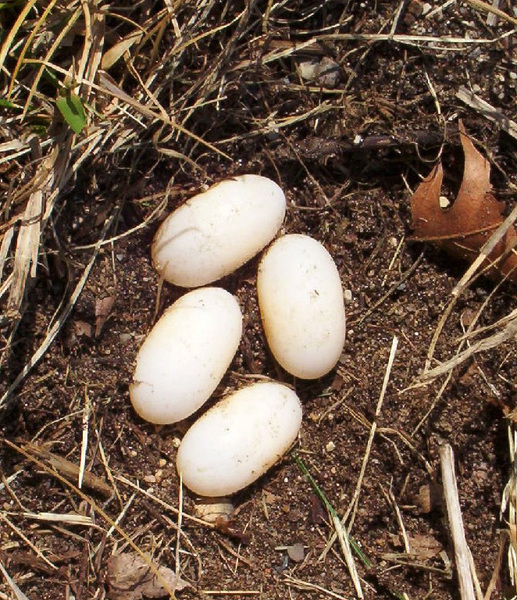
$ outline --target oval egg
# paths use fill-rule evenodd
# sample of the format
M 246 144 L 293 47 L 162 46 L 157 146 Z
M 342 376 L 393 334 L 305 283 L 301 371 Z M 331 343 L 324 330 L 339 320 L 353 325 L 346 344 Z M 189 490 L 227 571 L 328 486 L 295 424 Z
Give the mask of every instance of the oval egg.
M 291 233 L 280 238 L 271 245 L 260 262 L 257 281 L 258 300 L 263 324 L 268 344 L 276 360 L 286 371 L 302 379 L 315 379 L 328 373 L 336 364 L 340 357 L 345 339 L 345 316 L 344 299 L 339 272 L 332 258 L 323 245 L 309 236 Z
M 265 177 L 254 175 L 242 175 L 216 184 L 204 193 L 198 194 L 172 213 L 162 224 L 155 235 L 152 247 L 152 258 L 155 267 L 166 281 L 182 287 L 197 287 L 213 282 L 231 273 L 254 256 L 274 238 L 284 219 L 286 204 L 284 193 L 276 183 Z
M 182 420 L 198 410 L 214 391 L 231 363 L 239 344 L 242 331 L 242 315 L 237 300 L 228 291 L 215 287 L 197 289 L 184 295 L 168 308 L 149 333 L 138 353 L 130 393 L 131 401 L 136 411 L 142 418 L 157 424 L 169 424 Z
M 179 447 L 177 458 L 177 468 L 186 486 L 201 496 L 222 496 L 234 493 L 250 484 L 263 474 L 287 451 L 298 435 L 302 418 L 301 404 L 295 392 L 286 386 L 275 382 L 261 382 L 246 387 L 223 399 L 198 419 L 185 435 Z

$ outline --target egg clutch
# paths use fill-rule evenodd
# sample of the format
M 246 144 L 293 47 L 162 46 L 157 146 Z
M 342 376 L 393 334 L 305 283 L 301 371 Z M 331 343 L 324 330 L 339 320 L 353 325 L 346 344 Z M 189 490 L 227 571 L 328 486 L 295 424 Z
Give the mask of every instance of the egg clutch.
M 130 395 L 135 410 L 144 419 L 156 424 L 171 424 L 185 419 L 202 407 L 216 389 L 233 360 L 241 339 L 243 318 L 237 298 L 222 288 L 209 285 L 236 270 L 270 244 L 259 263 L 257 282 L 258 302 L 266 339 L 273 356 L 285 371 L 301 379 L 316 379 L 328 373 L 338 362 L 345 340 L 345 310 L 340 275 L 332 258 L 322 244 L 307 235 L 291 234 L 280 236 L 271 244 L 282 226 L 286 209 L 285 195 L 276 183 L 263 176 L 243 175 L 219 183 L 192 198 L 169 215 L 157 231 L 152 247 L 152 263 L 163 278 L 176 286 L 194 288 L 171 305 L 153 327 L 138 352 Z M 198 418 L 185 435 L 178 450 L 177 468 L 188 488 L 201 496 L 220 496 L 234 493 L 256 480 L 286 452 L 297 437 L 302 421 L 302 408 L 297 395 L 286 385 L 273 381 L 251 384 L 225 397 Z

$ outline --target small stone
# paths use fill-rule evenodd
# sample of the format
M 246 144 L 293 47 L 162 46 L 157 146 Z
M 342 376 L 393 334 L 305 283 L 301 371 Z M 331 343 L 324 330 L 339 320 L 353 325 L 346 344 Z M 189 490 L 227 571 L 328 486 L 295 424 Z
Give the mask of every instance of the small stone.
M 326 444 L 325 448 L 327 452 L 331 452 L 335 450 L 336 447 L 334 442 L 333 441 L 330 441 Z
M 302 543 L 296 543 L 291 546 L 287 547 L 287 553 L 289 557 L 293 562 L 298 563 L 302 562 L 305 558 L 305 554 L 304 547 Z
M 316 69 L 318 65 L 318 62 L 314 60 L 308 61 L 303 61 L 298 64 L 298 71 L 301 78 L 307 81 L 313 80 L 316 76 Z
M 340 77 L 340 71 L 338 63 L 329 57 L 323 57 L 316 68 L 316 83 L 324 87 L 333 88 L 338 84 Z

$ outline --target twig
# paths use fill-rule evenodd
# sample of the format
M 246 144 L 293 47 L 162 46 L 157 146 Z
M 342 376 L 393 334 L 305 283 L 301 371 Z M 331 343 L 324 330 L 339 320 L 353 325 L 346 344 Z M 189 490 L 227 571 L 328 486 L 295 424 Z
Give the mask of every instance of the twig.
M 21 590 L 14 581 L 9 575 L 5 569 L 2 563 L 0 561 L 0 570 L 2 573 L 13 593 L 16 599 L 17 600 L 30 600 Z
M 0 513 L 0 517 L 29 547 L 33 550 L 35 554 L 53 570 L 57 570 L 59 568 L 48 559 L 45 556 L 18 527 L 11 522 L 5 514 Z
M 398 339 L 395 335 L 392 342 L 390 354 L 380 395 L 376 408 L 375 419 L 372 423 L 360 473 L 354 494 L 347 511 L 341 520 L 342 525 L 346 522 L 351 512 L 355 513 L 357 503 L 361 490 L 363 480 L 370 454 L 377 426 L 377 419 L 381 410 L 395 356 L 398 343 Z M 337 538 L 337 533 L 334 533 L 329 540 L 319 559 L 323 560 Z M 348 530 L 353 522 L 354 517 L 353 515 Z
M 88 445 L 89 429 L 89 419 L 91 411 L 91 407 L 87 387 L 85 390 L 85 401 L 82 418 L 82 438 L 80 460 L 78 480 L 78 486 L 81 490 L 82 487 L 86 462 L 86 458 Z
M 375 412 L 375 418 L 372 423 L 363 461 L 355 492 L 347 512 L 343 518 L 344 522 L 347 518 L 351 511 L 352 515 L 349 525 L 350 530 L 354 521 L 363 480 L 377 428 L 377 420 L 380 414 L 385 396 L 398 345 L 398 337 L 394 336 L 393 338 L 387 365 L 381 390 Z
M 396 291 L 400 286 L 403 283 L 412 275 L 422 261 L 424 254 L 423 250 L 408 270 L 404 272 L 400 278 L 390 287 L 386 293 L 369 308 L 359 320 L 357 324 L 361 324 L 364 321 Z
M 338 594 L 328 589 L 326 589 L 321 586 L 298 579 L 286 574 L 284 576 L 284 580 L 287 584 L 302 590 L 310 590 L 322 592 L 326 596 L 340 600 L 348 600 L 348 598 L 344 596 Z
M 27 443 L 24 448 L 28 452 L 43 459 L 47 460 L 52 467 L 65 478 L 75 484 L 79 481 L 81 473 L 81 467 L 70 461 L 49 451 L 42 447 L 31 443 Z M 83 469 L 81 481 L 83 487 L 96 491 L 104 496 L 109 497 L 112 493 L 111 487 L 102 479 L 94 474 Z
M 48 332 L 45 339 L 23 368 L 4 394 L 0 399 L 0 418 L 5 409 L 13 392 L 23 381 L 28 374 L 44 355 L 68 318 L 88 278 L 96 259 L 101 245 L 118 211 L 114 211 L 110 217 L 106 222 L 99 240 L 96 245 L 89 262 L 84 270 L 82 275 L 73 292 L 68 303 L 60 316 L 56 320 Z
M 509 135 L 515 139 L 517 139 L 517 123 L 516 123 L 490 104 L 463 86 L 461 86 L 455 96 L 460 100 L 484 116 L 491 121 L 497 124 Z
M 179 478 L 178 503 L 177 524 L 176 539 L 175 562 L 175 571 L 178 576 L 180 572 L 180 558 L 181 536 L 182 527 L 183 507 L 183 482 L 181 472 Z M 175 586 L 174 587 L 174 591 L 176 591 Z
M 489 350 L 515 338 L 517 334 L 517 318 L 508 323 L 504 330 L 477 342 L 473 344 L 468 348 L 453 358 L 428 371 L 424 372 L 418 379 L 419 383 L 425 383 L 449 371 L 477 353 L 484 351 Z
M 503 513 L 507 512 L 509 543 L 507 558 L 508 562 L 508 569 L 512 585 L 515 586 L 517 582 L 517 546 L 515 534 L 517 527 L 517 466 L 516 461 L 517 433 L 512 426 L 508 426 L 509 452 L 512 467 L 509 480 L 506 485 L 502 495 L 501 508 L 501 518 Z
M 454 464 L 454 458 L 452 447 L 448 444 L 443 444 L 440 448 L 440 457 L 443 487 L 451 535 L 455 553 L 456 565 L 460 587 L 461 600 L 476 600 L 472 575 L 470 566 L 469 551 L 465 536 L 457 487 Z
M 156 496 L 145 490 L 125 477 L 120 475 L 115 475 L 115 479 L 121 483 L 128 486 L 137 491 L 171 512 L 177 516 L 179 509 L 165 502 Z M 209 528 L 215 528 L 214 524 L 195 517 L 183 512 L 182 515 L 182 519 L 187 519 Z
M 511 23 L 515 26 L 517 26 L 517 19 L 506 13 L 495 6 L 491 6 L 482 0 L 464 0 L 469 4 L 484 11 L 498 16 L 507 21 Z
M 229 596 L 262 596 L 262 591 L 258 590 L 199 590 L 204 595 Z
M 18 452 L 35 465 L 58 478 L 62 483 L 89 505 L 94 512 L 115 529 L 124 540 L 142 559 L 169 595 L 171 599 L 175 600 L 176 597 L 168 582 L 164 578 L 149 556 L 138 546 L 129 534 L 125 531 L 90 497 L 60 474 L 52 471 L 49 467 L 32 455 L 25 449 L 4 438 L 1 441 L 10 448 Z M 7 576 L 0 562 L 0 570 Z
M 335 531 L 324 552 L 320 558 L 321 560 L 329 549 L 334 540 L 338 539 L 357 594 L 360 599 L 364 598 L 359 577 L 351 550 L 352 545 L 365 564 L 370 564 L 361 552 L 358 546 L 350 536 L 339 517 L 337 512 L 320 489 L 299 457 L 294 456 L 296 463 L 309 482 L 312 486 L 315 492 L 327 509 L 330 515 Z

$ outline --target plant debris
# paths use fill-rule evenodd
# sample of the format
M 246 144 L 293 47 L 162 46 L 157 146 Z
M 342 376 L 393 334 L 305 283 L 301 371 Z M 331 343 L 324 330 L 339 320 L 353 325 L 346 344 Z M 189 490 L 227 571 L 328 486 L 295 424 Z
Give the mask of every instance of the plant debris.
M 452 205 L 446 208 L 441 207 L 441 190 L 443 178 L 443 169 L 441 161 L 437 164 L 416 190 L 411 199 L 412 225 L 414 232 L 411 239 L 415 241 L 431 241 L 452 256 L 471 262 L 476 258 L 489 239 L 491 235 L 504 221 L 504 204 L 494 197 L 490 180 L 490 165 L 487 159 L 477 151 L 460 120 L 459 125 L 460 137 L 465 159 L 463 179 L 457 196 Z M 507 277 L 517 283 L 517 255 L 511 252 L 517 243 L 517 232 L 512 225 L 488 255 L 490 263 L 486 273 L 493 278 Z
M 214 523 L 220 518 L 228 520 L 235 509 L 234 505 L 228 498 L 220 498 L 216 499 L 210 498 L 205 498 L 200 500 L 194 507 L 194 513 L 199 518 L 210 523 Z
M 126 553 L 111 557 L 108 561 L 107 581 L 109 585 L 108 599 L 113 600 L 139 600 L 143 598 L 161 598 L 169 595 L 169 590 L 180 591 L 191 586 L 171 569 L 158 565 L 151 561 L 146 561 L 140 556 L 130 553 Z

